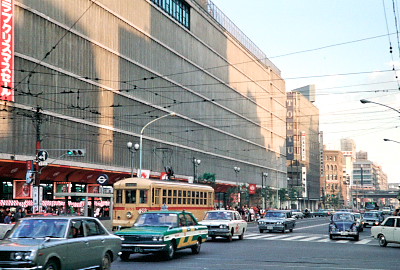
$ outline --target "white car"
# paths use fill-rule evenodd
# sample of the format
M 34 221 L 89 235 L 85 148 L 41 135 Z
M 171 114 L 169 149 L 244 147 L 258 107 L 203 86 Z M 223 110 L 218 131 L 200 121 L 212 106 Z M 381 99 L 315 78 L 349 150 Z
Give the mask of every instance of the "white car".
M 389 217 L 388 217 L 383 221 L 381 225 L 377 226 L 373 226 L 371 229 L 371 234 L 374 238 L 379 240 L 379 244 L 381 247 L 385 247 L 389 243 L 399 243 L 400 245 L 400 216 L 391 216 Z
M 292 211 L 291 209 L 293 217 L 299 219 L 303 219 L 304 217 L 304 213 L 301 211 L 297 209 L 293 209 Z
M 243 239 L 245 231 L 247 230 L 247 221 L 243 220 L 241 216 L 237 211 L 229 210 L 216 210 L 212 211 L 208 211 L 205 215 L 204 219 L 199 223 L 208 227 L 208 234 L 213 241 L 217 237 L 221 237 L 225 238 L 229 241 L 232 241 L 232 236 L 238 236 L 239 241 Z

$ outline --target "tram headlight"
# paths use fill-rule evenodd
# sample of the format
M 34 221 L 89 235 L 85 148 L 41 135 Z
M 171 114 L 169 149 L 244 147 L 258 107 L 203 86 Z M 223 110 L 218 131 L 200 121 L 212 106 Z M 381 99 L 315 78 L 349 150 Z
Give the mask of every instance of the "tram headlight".
M 130 219 L 131 219 L 133 215 L 132 214 L 131 212 L 127 212 L 126 215 L 127 218 Z

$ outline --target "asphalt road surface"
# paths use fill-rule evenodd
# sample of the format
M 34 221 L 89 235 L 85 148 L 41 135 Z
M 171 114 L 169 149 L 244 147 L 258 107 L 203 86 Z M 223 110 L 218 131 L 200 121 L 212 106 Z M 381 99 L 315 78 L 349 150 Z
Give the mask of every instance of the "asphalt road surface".
M 390 244 L 384 248 L 379 246 L 377 241 L 370 236 L 370 229 L 366 228 L 360 235 L 360 241 L 355 241 L 349 238 L 342 238 L 333 240 L 329 239 L 328 230 L 329 218 L 323 217 L 297 220 L 296 227 L 292 233 L 259 233 L 256 223 L 249 223 L 247 231 L 243 240 L 236 239 L 232 242 L 217 238 L 216 241 L 208 241 L 202 245 L 200 254 L 192 255 L 190 249 L 183 250 L 176 253 L 176 258 L 170 261 L 165 261 L 152 254 L 132 254 L 129 262 L 124 262 L 119 259 L 112 264 L 112 270 L 131 269 L 155 270 L 160 269 L 222 269 L 319 269 L 347 269 L 351 270 L 366 269 L 400 269 L 398 258 L 400 251 L 400 245 Z

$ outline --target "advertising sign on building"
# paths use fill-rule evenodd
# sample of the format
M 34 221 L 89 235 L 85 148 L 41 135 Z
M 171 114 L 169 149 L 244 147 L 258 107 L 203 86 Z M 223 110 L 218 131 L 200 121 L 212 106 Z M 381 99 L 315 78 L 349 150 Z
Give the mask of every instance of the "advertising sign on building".
M 32 199 L 32 185 L 27 184 L 25 180 L 14 180 L 13 197 L 15 199 Z
M 307 186 L 307 169 L 306 167 L 302 167 L 302 177 L 301 175 L 302 180 L 303 192 L 302 197 L 308 197 Z
M 249 194 L 256 194 L 256 184 L 249 184 Z
M 286 121 L 287 122 L 286 127 L 287 132 L 286 143 L 286 156 L 287 160 L 294 160 L 294 102 L 293 93 L 288 91 L 287 95 L 286 106 L 287 110 Z
M 306 161 L 306 134 L 303 130 L 301 133 L 301 159 L 302 161 Z
M 0 46 L 1 50 L 0 57 L 0 100 L 10 101 L 14 101 L 14 7 L 13 0 L 1 0 L 1 29 Z

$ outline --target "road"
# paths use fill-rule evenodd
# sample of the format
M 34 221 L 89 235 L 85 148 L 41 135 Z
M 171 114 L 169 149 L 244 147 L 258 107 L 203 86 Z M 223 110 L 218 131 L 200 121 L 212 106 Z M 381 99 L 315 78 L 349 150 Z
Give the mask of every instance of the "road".
M 385 248 L 379 247 L 378 242 L 370 236 L 370 229 L 366 228 L 360 235 L 360 242 L 345 238 L 332 240 L 329 239 L 328 230 L 329 218 L 323 217 L 297 220 L 296 227 L 292 233 L 259 233 L 256 223 L 250 223 L 245 238 L 241 241 L 236 239 L 232 242 L 226 242 L 223 238 L 215 241 L 209 241 L 203 244 L 200 254 L 192 255 L 190 249 L 177 252 L 175 260 L 164 261 L 152 254 L 145 255 L 139 254 L 132 255 L 130 261 L 124 262 L 118 260 L 112 264 L 112 270 L 133 269 L 153 270 L 162 269 L 243 269 L 347 269 L 351 270 L 360 269 L 399 269 L 397 260 L 400 249 L 400 245 L 390 244 Z

